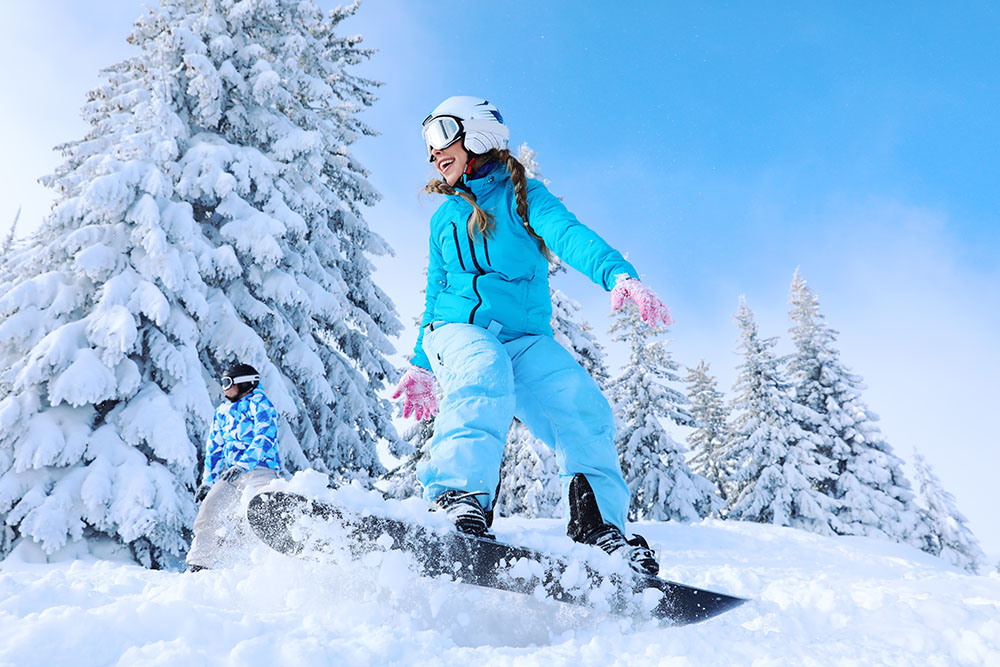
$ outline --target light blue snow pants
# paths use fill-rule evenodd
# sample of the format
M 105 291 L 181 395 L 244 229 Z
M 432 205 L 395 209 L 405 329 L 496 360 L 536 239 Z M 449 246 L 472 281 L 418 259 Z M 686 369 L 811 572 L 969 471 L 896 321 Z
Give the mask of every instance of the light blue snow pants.
M 548 336 L 525 336 L 502 342 L 494 334 L 478 326 L 460 323 L 435 324 L 424 331 L 423 345 L 443 394 L 435 424 L 435 433 L 429 445 L 429 460 L 418 466 L 417 475 L 424 488 L 424 498 L 430 501 L 449 489 L 483 493 L 477 497 L 485 508 L 493 507 L 507 434 L 514 415 L 525 424 L 534 436 L 555 450 L 565 505 L 570 481 L 575 474 L 584 473 L 594 492 L 603 520 L 624 529 L 630 494 L 622 475 L 614 440 L 615 426 L 611 408 L 594 380 L 557 341 Z

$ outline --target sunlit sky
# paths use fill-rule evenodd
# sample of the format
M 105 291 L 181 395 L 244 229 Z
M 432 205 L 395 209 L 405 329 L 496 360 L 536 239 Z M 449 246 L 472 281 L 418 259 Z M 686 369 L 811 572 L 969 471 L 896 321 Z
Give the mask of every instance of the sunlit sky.
M 341 31 L 361 34 L 377 54 L 358 71 L 382 82 L 379 102 L 363 116 L 381 135 L 360 141 L 355 149 L 383 198 L 365 217 L 395 250 L 395 257 L 380 262 L 376 280 L 393 298 L 408 329 L 397 343 L 402 355 L 412 346 L 422 303 L 418 285 L 426 254 L 427 222 L 438 200 L 418 193 L 430 174 L 419 135 L 419 122 L 439 101 L 453 94 L 482 95 L 499 106 L 511 130 L 513 145 L 530 144 L 552 189 L 585 222 L 625 253 L 670 306 L 677 322 L 670 334 L 675 360 L 691 366 L 706 358 L 727 393 L 735 380 L 737 331 L 732 316 L 744 294 L 765 336 L 781 336 L 779 351 L 788 353 L 787 289 L 797 266 L 817 295 L 829 323 L 838 330 L 843 361 L 866 380 L 865 398 L 897 453 L 909 462 L 916 447 L 925 455 L 989 552 L 1000 555 L 999 438 L 995 422 L 1000 354 L 995 343 L 1000 316 L 1000 126 L 995 109 L 1000 108 L 1000 10 L 995 3 L 814 3 L 524 2 L 484 3 L 454 0 L 367 0 Z M 8 6 L 0 32 L 0 84 L 5 102 L 0 108 L 0 230 L 7 230 L 20 205 L 22 234 L 37 226 L 53 199 L 35 180 L 60 162 L 52 147 L 86 131 L 78 112 L 101 69 L 133 53 L 125 39 L 142 3 L 117 0 L 87 3 L 42 0 Z M 607 294 L 579 275 L 560 277 L 557 285 L 583 305 L 584 316 L 608 346 L 612 367 L 624 359 L 607 338 Z

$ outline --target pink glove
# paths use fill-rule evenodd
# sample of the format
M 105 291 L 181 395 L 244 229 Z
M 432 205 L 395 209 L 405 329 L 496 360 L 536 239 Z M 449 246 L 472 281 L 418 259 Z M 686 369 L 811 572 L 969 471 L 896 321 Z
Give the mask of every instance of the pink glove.
M 392 397 L 394 400 L 404 395 L 404 407 L 403 414 L 404 418 L 409 417 L 412 411 L 415 419 L 420 420 L 431 417 L 437 414 L 438 410 L 434 393 L 434 377 L 431 372 L 420 367 L 411 365 L 399 382 Z
M 667 307 L 651 289 L 636 279 L 628 277 L 620 276 L 611 294 L 611 307 L 613 311 L 619 310 L 627 298 L 638 306 L 641 320 L 654 327 L 659 325 L 661 321 L 664 325 L 669 326 L 674 324 Z

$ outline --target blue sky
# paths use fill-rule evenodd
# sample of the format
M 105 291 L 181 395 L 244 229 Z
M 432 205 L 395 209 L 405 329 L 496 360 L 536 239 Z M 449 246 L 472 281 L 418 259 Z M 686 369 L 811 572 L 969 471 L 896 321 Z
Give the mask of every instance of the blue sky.
M 731 317 L 744 294 L 765 335 L 782 336 L 781 351 L 787 351 L 787 290 L 796 266 L 819 296 L 824 314 L 840 335 L 842 358 L 869 385 L 865 397 L 897 452 L 908 461 L 918 447 L 954 495 L 987 549 L 1000 555 L 1000 523 L 995 520 L 1000 449 L 994 418 L 1000 357 L 995 344 L 1000 317 L 1000 134 L 995 109 L 1000 107 L 1000 9 L 992 3 L 814 3 L 522 2 L 486 3 L 452 0 L 367 0 L 342 31 L 362 34 L 378 54 L 359 71 L 383 82 L 379 103 L 363 116 L 381 135 L 358 143 L 356 150 L 384 199 L 365 216 L 397 251 L 376 275 L 408 325 L 423 306 L 415 282 L 426 258 L 426 225 L 437 200 L 417 194 L 429 175 L 418 124 L 439 101 L 452 94 L 480 94 L 500 106 L 516 144 L 529 143 L 553 189 L 579 217 L 626 254 L 671 307 L 677 322 L 671 333 L 673 354 L 682 365 L 707 359 L 725 391 L 735 378 L 737 332 Z M 2 145 L 17 157 L 0 163 L 0 228 L 6 228 L 20 203 L 23 229 L 36 225 L 52 198 L 33 181 L 59 163 L 50 147 L 84 132 L 78 112 L 100 69 L 132 53 L 124 40 L 142 5 L 118 0 L 86 4 L 55 0 L 14 6 L 0 30 L 0 87 L 33 104 L 5 105 L 0 112 Z M 601 335 L 608 327 L 606 294 L 580 276 L 565 276 L 558 285 L 582 304 L 586 318 Z M 398 344 L 405 353 L 417 334 L 411 326 Z

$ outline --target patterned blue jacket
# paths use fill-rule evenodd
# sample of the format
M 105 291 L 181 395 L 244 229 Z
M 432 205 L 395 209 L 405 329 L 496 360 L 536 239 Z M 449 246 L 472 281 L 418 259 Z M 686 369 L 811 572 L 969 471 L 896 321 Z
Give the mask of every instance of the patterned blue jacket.
M 263 466 L 280 472 L 281 464 L 277 443 L 278 416 L 274 406 L 258 387 L 234 403 L 226 401 L 217 408 L 210 433 L 206 442 L 205 463 L 202 483 L 213 484 L 222 472 L 235 465 L 248 470 Z

